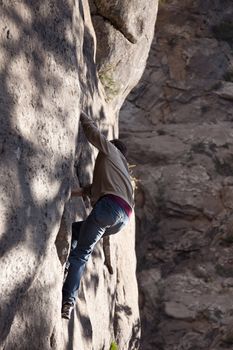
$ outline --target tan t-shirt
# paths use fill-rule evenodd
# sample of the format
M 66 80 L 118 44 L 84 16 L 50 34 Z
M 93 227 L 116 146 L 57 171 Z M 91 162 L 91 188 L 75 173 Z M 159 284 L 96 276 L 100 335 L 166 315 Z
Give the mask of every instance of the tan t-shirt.
M 95 124 L 94 121 L 84 114 L 81 114 L 80 119 L 85 134 L 89 142 L 96 147 L 99 151 L 95 164 L 93 178 L 93 182 L 91 188 L 91 202 L 93 206 L 99 198 L 107 194 L 113 194 L 118 196 L 125 200 L 129 204 L 132 209 L 134 205 L 133 189 L 126 159 L 120 151 L 109 141 L 106 138 L 98 129 Z

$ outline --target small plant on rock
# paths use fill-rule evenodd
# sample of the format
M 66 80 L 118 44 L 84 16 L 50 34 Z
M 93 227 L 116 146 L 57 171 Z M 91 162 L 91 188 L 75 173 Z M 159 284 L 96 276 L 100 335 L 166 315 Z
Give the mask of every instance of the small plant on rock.
M 111 350 L 118 350 L 118 344 L 117 346 L 116 342 L 111 342 L 110 349 Z
M 99 76 L 99 78 L 103 86 L 104 86 L 108 101 L 111 101 L 119 92 L 119 87 L 113 77 L 113 66 L 111 65 L 108 66 L 101 69 L 100 70 L 98 74 Z

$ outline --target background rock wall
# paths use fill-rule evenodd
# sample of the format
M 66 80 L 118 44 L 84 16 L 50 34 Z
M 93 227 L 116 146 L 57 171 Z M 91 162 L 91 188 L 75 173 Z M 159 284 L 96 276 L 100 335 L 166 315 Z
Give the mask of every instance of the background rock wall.
M 228 349 L 233 347 L 232 332 L 233 317 L 232 295 L 233 289 L 232 249 L 233 179 L 233 116 L 232 105 L 233 95 L 232 20 L 233 10 L 231 1 L 187 1 L 167 0 L 162 3 L 159 9 L 154 38 L 147 66 L 141 81 L 137 87 L 129 96 L 123 107 L 120 118 L 121 134 L 128 144 L 130 152 L 130 161 L 136 165 L 134 172 L 138 180 L 137 203 L 136 207 L 138 274 L 142 328 L 142 350 L 173 350 Z
M 104 56 L 96 41 L 96 30 L 100 46 L 102 33 L 93 28 L 88 1 L 2 1 L 0 3 L 0 108 L 1 126 L 0 135 L 1 189 L 0 254 L 1 258 L 0 293 L 0 347 L 5 350 L 52 349 L 109 349 L 111 341 L 115 339 L 121 350 L 138 348 L 140 333 L 137 286 L 135 274 L 136 262 L 134 248 L 134 218 L 127 230 L 105 242 L 105 250 L 101 241 L 96 248 L 82 283 L 77 308 L 71 322 L 61 321 L 60 314 L 63 265 L 68 253 L 71 221 L 84 218 L 90 209 L 80 199 L 70 200 L 70 191 L 77 183 L 84 185 L 90 182 L 96 151 L 89 146 L 83 135 L 82 130 L 78 130 L 79 113 L 82 108 L 96 120 L 103 131 L 110 137 L 116 137 L 118 133 L 117 115 L 124 98 L 141 76 L 152 39 L 158 1 L 151 1 L 150 28 L 145 25 L 146 13 L 133 15 L 134 7 L 139 5 L 136 0 L 131 2 L 133 8 L 128 8 L 127 1 L 121 3 L 119 27 L 125 26 L 129 18 L 137 18 L 136 25 L 130 22 L 129 31 L 133 38 L 124 46 L 118 38 L 122 36 L 108 23 L 104 38 L 108 43 L 108 57 Z M 99 68 L 117 55 L 117 61 L 120 66 L 114 78 L 102 71 L 97 72 L 95 60 L 96 48 Z M 112 2 L 110 10 L 104 2 L 96 2 L 96 7 L 106 18 L 119 10 L 116 2 Z M 134 63 L 128 75 L 128 82 L 125 81 L 124 65 L 130 58 Z M 115 80 L 122 82 L 119 89 L 109 92 L 116 84 Z M 109 249 L 113 275 L 109 274 Z M 138 20 L 141 28 L 138 33 Z M 118 27 L 114 18 L 114 26 Z

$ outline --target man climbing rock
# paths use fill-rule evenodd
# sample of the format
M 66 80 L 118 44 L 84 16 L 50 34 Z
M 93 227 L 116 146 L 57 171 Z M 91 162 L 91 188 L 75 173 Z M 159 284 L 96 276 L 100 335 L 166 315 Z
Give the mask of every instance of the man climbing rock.
M 68 273 L 63 288 L 62 315 L 63 318 L 69 319 L 74 306 L 78 290 L 85 265 L 96 244 L 103 235 L 110 235 L 119 232 L 127 223 L 131 214 L 134 205 L 133 196 L 133 189 L 127 164 L 126 157 L 126 146 L 118 139 L 108 141 L 104 135 L 97 128 L 93 120 L 88 117 L 85 113 L 81 113 L 80 120 L 85 134 L 89 142 L 96 147 L 99 151 L 95 164 L 93 176 L 93 183 L 88 189 L 93 209 L 85 221 L 73 223 L 72 228 L 72 237 L 77 240 L 77 245 L 72 247 L 69 259 L 69 266 Z M 78 196 L 87 194 L 87 188 L 73 191 L 72 195 Z

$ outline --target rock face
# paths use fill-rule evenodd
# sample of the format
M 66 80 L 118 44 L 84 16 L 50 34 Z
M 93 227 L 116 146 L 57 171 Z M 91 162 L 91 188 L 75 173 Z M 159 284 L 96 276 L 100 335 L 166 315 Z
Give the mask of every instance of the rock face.
M 132 88 L 136 85 L 142 74 L 148 54 L 148 49 L 154 34 L 154 25 L 157 12 L 158 1 L 152 0 L 144 1 L 136 0 L 132 1 L 120 0 L 92 0 L 91 4 L 93 24 L 96 32 L 97 40 L 97 48 L 96 57 L 100 81 L 104 84 L 108 102 L 111 101 L 111 106 L 117 111 Z
M 129 147 L 131 163 L 136 165 L 134 172 L 138 180 L 137 203 L 136 207 L 138 274 L 142 328 L 142 350 L 161 349 L 165 350 L 182 349 L 213 349 L 218 350 L 232 348 L 232 300 L 233 284 L 232 254 L 233 175 L 233 116 L 232 107 L 233 85 L 232 32 L 233 26 L 232 17 L 233 13 L 231 1 L 168 1 L 160 6 L 152 48 L 142 80 L 135 90 L 131 93 L 123 107 L 120 119 L 120 134 L 126 141 Z
M 138 1 L 131 1 L 132 8 L 127 5 L 127 1 L 122 1 L 120 11 L 117 2 L 111 2 L 111 8 L 102 1 L 90 6 L 114 23 L 115 29 L 108 23 L 100 29 L 106 32 L 104 39 L 107 43 L 106 52 L 102 52 L 100 39 L 103 32 L 98 32 L 98 25 L 94 31 L 88 1 L 6 1 L 0 1 L 0 113 L 1 123 L 0 138 L 1 186 L 0 197 L 1 201 L 0 242 L 1 269 L 0 282 L 0 348 L 5 350 L 88 349 L 109 349 L 112 341 L 116 341 L 120 349 L 138 349 L 140 333 L 137 287 L 135 272 L 136 262 L 134 248 L 134 218 L 126 231 L 106 241 L 98 245 L 89 263 L 82 284 L 75 314 L 69 324 L 61 321 L 60 315 L 63 268 L 68 253 L 72 221 L 84 218 L 89 211 L 81 200 L 70 200 L 70 190 L 77 183 L 84 185 L 90 182 L 95 154 L 78 128 L 80 109 L 84 110 L 97 120 L 101 128 L 109 137 L 118 135 L 117 115 L 124 98 L 142 74 L 152 38 L 157 6 L 157 1 L 147 2 L 153 4 L 153 13 L 147 14 L 150 10 L 146 4 L 143 14 L 138 13 L 127 24 L 133 9 L 138 6 Z M 111 66 L 113 61 L 119 65 L 111 80 L 102 67 Z M 126 82 L 122 62 L 129 62 L 129 54 L 134 66 L 128 71 L 128 82 Z M 116 49 L 117 44 L 121 49 L 122 32 L 127 33 L 127 41 L 121 50 Z M 108 92 L 117 81 L 122 82 L 114 94 Z M 99 39 L 97 51 L 99 74 L 95 63 L 96 47 L 96 34 Z M 146 23 L 147 15 L 150 19 L 150 29 Z M 103 20 L 94 18 L 96 24 Z M 111 266 L 114 274 L 108 274 Z M 119 24 L 116 16 L 119 12 Z

